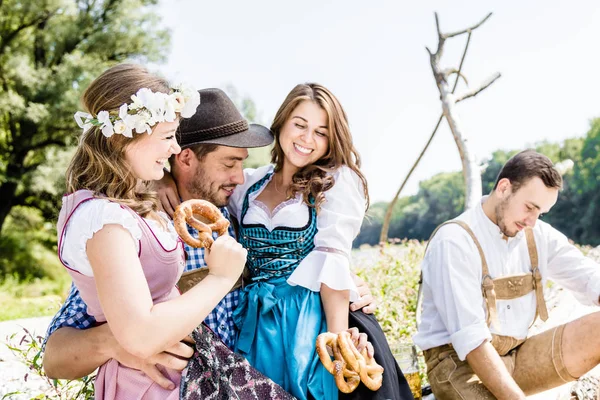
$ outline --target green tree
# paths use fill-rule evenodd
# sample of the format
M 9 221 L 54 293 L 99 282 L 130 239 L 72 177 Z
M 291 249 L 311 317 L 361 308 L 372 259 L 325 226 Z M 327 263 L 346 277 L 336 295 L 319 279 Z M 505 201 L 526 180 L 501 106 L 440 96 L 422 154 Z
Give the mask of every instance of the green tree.
M 250 96 L 246 95 L 242 96 L 233 84 L 227 84 L 223 90 L 225 91 L 232 100 L 244 118 L 248 120 L 251 123 L 265 125 L 254 101 Z M 257 168 L 271 162 L 271 152 L 272 146 L 267 146 L 265 147 L 248 149 L 248 157 L 244 162 L 244 168 Z
M 600 245 L 600 239 L 600 117 L 591 121 L 590 128 L 581 146 L 580 158 L 576 160 L 572 174 L 566 182 L 567 186 L 567 194 L 570 198 L 570 208 L 560 214 L 560 222 L 569 237 L 581 244 Z M 577 148 L 576 144 L 570 143 L 572 148 Z
M 569 159 L 574 162 L 574 168 L 563 176 L 563 189 L 559 194 L 558 203 L 542 218 L 579 244 L 600 245 L 600 118 L 591 121 L 591 127 L 585 138 L 570 138 L 561 143 L 541 142 L 535 145 L 535 150 L 546 155 L 555 163 Z M 389 238 L 407 238 L 425 240 L 439 223 L 459 215 L 462 211 L 462 204 L 464 200 L 464 188 L 460 173 L 442 173 L 420 183 L 418 194 L 400 198 L 394 208 L 389 231 Z M 363 243 L 377 244 L 384 214 L 387 207 L 387 203 L 375 203 L 371 207 L 354 244 L 358 246 Z M 496 150 L 486 161 L 486 167 L 482 175 L 482 186 L 485 194 L 491 192 L 501 168 L 518 150 Z
M 510 151 L 502 150 L 498 150 L 493 152 L 490 158 L 486 160 L 485 165 L 486 165 L 485 169 L 482 174 L 482 186 L 484 194 L 489 194 L 493 188 L 497 177 L 503 165 L 514 155 L 519 151 L 514 150 Z
M 52 184 L 57 176 L 48 177 L 47 183 L 40 179 L 50 170 L 39 170 L 44 165 L 52 167 L 56 160 L 67 160 L 60 152 L 75 143 L 78 131 L 72 115 L 79 107 L 79 95 L 88 82 L 109 66 L 128 60 L 143 62 L 163 60 L 169 41 L 168 31 L 158 27 L 160 20 L 153 8 L 159 0 L 2 0 L 0 7 L 0 231 L 13 206 L 22 205 L 39 208 L 47 219 L 55 215 L 58 196 Z
M 418 193 L 412 196 L 401 197 L 394 207 L 388 237 L 401 239 L 408 238 L 422 240 L 427 240 L 437 225 L 460 214 L 464 208 L 465 191 L 464 187 L 465 183 L 461 172 L 453 172 L 449 173 L 440 173 L 420 183 Z M 354 245 L 358 246 L 364 243 L 374 244 L 378 242 L 384 215 L 387 208 L 387 203 L 376 203 L 371 206 Z

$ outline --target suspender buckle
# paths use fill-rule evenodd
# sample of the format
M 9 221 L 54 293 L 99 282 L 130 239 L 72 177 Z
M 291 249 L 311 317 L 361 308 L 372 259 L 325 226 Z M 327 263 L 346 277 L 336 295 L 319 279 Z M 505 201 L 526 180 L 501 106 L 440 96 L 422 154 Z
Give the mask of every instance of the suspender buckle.
M 538 267 L 536 267 L 532 269 L 533 282 L 533 286 L 534 290 L 536 290 L 538 286 L 538 284 L 540 284 L 542 279 L 541 274 Z
M 482 281 L 482 285 L 485 290 L 493 289 L 494 287 L 493 278 L 488 274 L 487 274 L 483 276 Z

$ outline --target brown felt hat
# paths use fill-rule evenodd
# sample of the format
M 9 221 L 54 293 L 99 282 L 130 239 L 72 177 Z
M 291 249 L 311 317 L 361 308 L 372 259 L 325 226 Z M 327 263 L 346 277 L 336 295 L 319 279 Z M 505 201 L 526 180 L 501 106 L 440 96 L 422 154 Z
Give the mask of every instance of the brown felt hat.
M 216 88 L 200 89 L 200 103 L 195 113 L 191 118 L 181 119 L 177 134 L 179 143 L 182 149 L 197 144 L 217 144 L 232 147 L 245 148 L 262 147 L 271 144 L 274 138 L 270 130 L 260 124 L 250 124 L 242 116 L 232 101 L 222 90 Z

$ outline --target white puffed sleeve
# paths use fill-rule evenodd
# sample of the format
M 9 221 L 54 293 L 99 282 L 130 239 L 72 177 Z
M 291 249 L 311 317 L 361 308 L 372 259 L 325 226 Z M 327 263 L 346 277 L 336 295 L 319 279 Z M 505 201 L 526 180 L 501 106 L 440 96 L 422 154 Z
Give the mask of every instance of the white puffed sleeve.
M 359 232 L 364 217 L 366 201 L 362 183 L 357 174 L 345 165 L 334 173 L 335 184 L 331 189 L 325 192 L 325 199 L 317 218 L 317 227 L 318 231 L 315 236 L 315 249 L 303 259 L 287 281 L 291 285 L 300 285 L 318 293 L 322 283 L 335 290 L 350 290 L 350 301 L 358 300 L 358 291 L 350 271 L 350 257 L 352 242 Z
M 119 204 L 103 199 L 94 199 L 81 204 L 75 211 L 68 222 L 63 242 L 62 255 L 63 261 L 72 269 L 77 271 L 86 276 L 93 276 L 93 272 L 86 253 L 87 241 L 106 224 L 117 224 L 121 225 L 130 232 L 136 243 L 136 250 L 139 251 L 139 241 L 143 235 L 137 219 L 128 211 L 122 208 Z
M 244 169 L 243 173 L 245 182 L 235 187 L 234 191 L 228 202 L 227 208 L 231 216 L 235 217 L 239 222 L 239 219 L 246 193 L 249 188 L 261 179 L 267 174 L 273 172 L 274 166 L 270 164 L 256 169 L 248 168 Z

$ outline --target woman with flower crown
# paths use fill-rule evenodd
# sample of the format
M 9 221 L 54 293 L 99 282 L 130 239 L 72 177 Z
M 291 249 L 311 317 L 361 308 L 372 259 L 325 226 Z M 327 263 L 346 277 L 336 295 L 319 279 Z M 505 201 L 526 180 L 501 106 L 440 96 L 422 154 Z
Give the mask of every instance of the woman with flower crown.
M 68 194 L 64 198 L 57 226 L 59 242 L 59 258 L 67 268 L 88 307 L 88 312 L 100 323 L 107 322 L 116 339 L 126 351 L 143 359 L 167 350 L 193 333 L 197 352 L 205 355 L 213 339 L 208 329 L 196 328 L 233 285 L 241 273 L 246 259 L 246 251 L 233 239 L 225 235 L 215 241 L 206 259 L 210 272 L 204 280 L 181 296 L 175 286 L 184 266 L 184 254 L 181 242 L 164 214 L 158 212 L 157 196 L 139 183 L 160 179 L 163 175 L 163 165 L 170 156 L 181 151 L 174 135 L 180 119 L 191 116 L 200 102 L 198 92 L 182 87 L 171 89 L 165 81 L 137 65 L 123 64 L 108 69 L 89 86 L 82 97 L 87 113 L 79 112 L 74 116 L 84 130 L 66 175 Z M 186 382 L 196 393 L 217 398 L 257 398 L 255 393 L 262 393 L 259 398 L 292 398 L 279 387 L 251 368 L 241 356 L 233 354 L 222 345 L 209 351 L 210 362 L 202 364 L 206 369 L 196 382 Z M 181 372 L 158 366 L 174 384 L 172 391 L 164 389 L 138 370 L 128 368 L 111 359 L 99 368 L 95 384 L 96 399 L 177 399 L 187 395 L 180 392 Z M 262 390 L 250 395 L 244 386 L 260 386 Z M 233 372 L 243 370 L 234 379 Z

